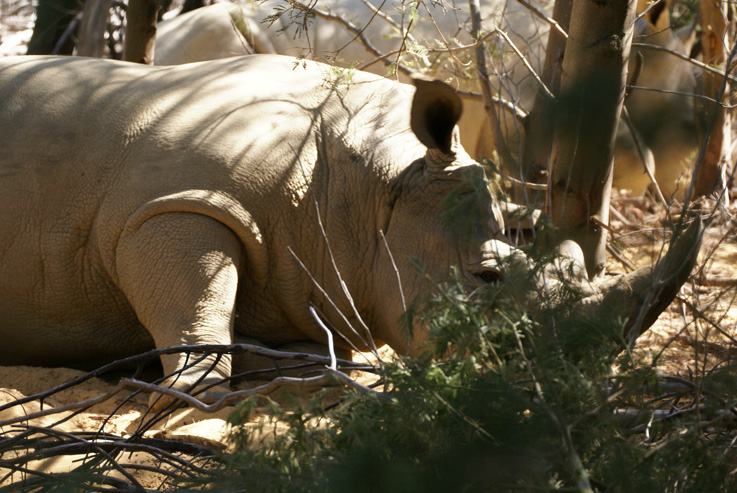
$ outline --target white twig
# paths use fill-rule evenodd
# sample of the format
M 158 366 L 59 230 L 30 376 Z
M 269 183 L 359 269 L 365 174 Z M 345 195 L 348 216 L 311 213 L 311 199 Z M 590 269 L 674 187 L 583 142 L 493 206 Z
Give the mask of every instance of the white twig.
M 329 367 L 332 370 L 337 371 L 337 365 L 332 332 L 328 329 L 319 317 L 315 311 L 314 307 L 310 306 L 309 310 L 313 318 L 323 330 L 326 334 L 327 338 L 329 352 L 331 361 Z
M 364 344 L 369 345 L 352 325 L 345 314 L 339 309 L 335 303 L 322 286 L 307 268 L 301 260 L 292 249 L 289 245 L 287 248 L 290 253 L 295 259 L 310 279 L 315 287 L 319 290 L 326 300 L 336 311 L 349 328 Z M 339 332 L 338 333 L 344 340 L 348 342 L 355 351 L 361 351 L 343 334 Z

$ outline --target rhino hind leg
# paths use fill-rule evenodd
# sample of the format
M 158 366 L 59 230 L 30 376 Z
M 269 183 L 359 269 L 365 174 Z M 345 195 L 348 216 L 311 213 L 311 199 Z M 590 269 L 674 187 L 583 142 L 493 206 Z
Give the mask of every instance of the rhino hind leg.
M 698 257 L 703 233 L 703 226 L 701 219 L 697 217 L 691 223 L 672 243 L 667 253 L 656 265 L 639 269 L 626 275 L 604 281 L 596 285 L 599 294 L 587 297 L 582 302 L 587 314 L 595 316 L 604 309 L 614 307 L 623 319 L 627 319 L 624 329 L 624 343 L 632 347 L 635 340 L 651 326 L 674 299 L 681 287 L 689 277 Z
M 121 236 L 116 253 L 116 264 L 119 286 L 133 308 L 139 320 L 153 337 L 156 348 L 184 345 L 231 344 L 234 307 L 242 249 L 237 237 L 224 225 L 206 216 L 192 213 L 165 213 L 151 217 Z M 197 397 L 205 401 L 214 401 L 230 389 L 221 382 L 230 376 L 231 360 L 229 355 L 223 355 L 218 361 L 215 355 L 210 355 L 187 369 L 197 358 L 197 354 L 181 353 L 161 356 L 165 375 L 171 375 L 161 384 L 183 392 L 194 393 L 198 390 L 216 385 Z M 155 405 L 159 409 L 172 399 L 163 399 Z M 158 400 L 159 395 L 152 395 L 152 403 Z

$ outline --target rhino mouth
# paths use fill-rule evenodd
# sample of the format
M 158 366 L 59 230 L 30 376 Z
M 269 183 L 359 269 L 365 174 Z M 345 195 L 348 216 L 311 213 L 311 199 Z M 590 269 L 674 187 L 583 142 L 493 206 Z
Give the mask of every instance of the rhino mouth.
M 487 259 L 475 263 L 466 267 L 466 278 L 476 287 L 487 284 L 496 283 L 503 280 L 503 271 L 499 260 L 495 259 Z
M 491 240 L 484 243 L 479 252 L 474 255 L 475 261 L 469 262 L 466 266 L 466 270 L 470 279 L 473 284 L 478 285 L 493 283 L 497 283 L 503 279 L 503 262 L 511 256 L 523 254 L 513 247 L 499 240 Z
M 502 276 L 500 271 L 496 270 L 490 270 L 482 272 L 476 273 L 472 273 L 473 277 L 479 282 L 483 284 L 487 284 L 496 283 L 501 280 Z

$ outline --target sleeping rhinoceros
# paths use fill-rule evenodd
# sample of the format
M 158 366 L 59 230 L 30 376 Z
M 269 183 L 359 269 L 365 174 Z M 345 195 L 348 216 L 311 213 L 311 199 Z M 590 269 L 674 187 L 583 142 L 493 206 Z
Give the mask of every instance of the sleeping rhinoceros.
M 183 344 L 229 344 L 235 332 L 274 346 L 297 341 L 325 341 L 325 335 L 307 309 L 314 304 L 333 327 L 360 348 L 370 336 L 403 352 L 407 341 L 397 322 L 402 312 L 400 286 L 409 301 L 422 295 L 429 285 L 408 259 L 413 255 L 423 263 L 427 275 L 442 281 L 453 264 L 461 268 L 469 283 L 478 285 L 501 276 L 497 257 L 514 253 L 502 235 L 496 204 L 488 190 L 482 168 L 461 149 L 455 125 L 462 107 L 454 91 L 441 82 L 421 81 L 416 88 L 361 72 L 341 73 L 326 65 L 273 55 L 257 55 L 172 67 L 155 67 L 95 59 L 55 57 L 18 57 L 0 60 L 0 191 L 4 205 L 0 225 L 0 364 L 89 366 L 151 349 Z M 665 306 L 691 270 L 692 252 L 669 264 Z M 473 228 L 456 227 L 444 217 L 450 192 L 456 200 L 467 204 Z M 600 296 L 643 295 L 648 274 L 611 285 Z M 206 371 L 212 358 L 188 370 L 174 385 L 182 390 Z M 359 330 L 354 334 L 312 282 L 311 275 Z M 183 367 L 185 355 L 161 358 L 167 374 Z M 371 334 L 362 333 L 340 283 L 344 285 Z M 215 375 L 226 378 L 232 370 L 229 357 L 216 365 Z M 425 335 L 418 326 L 409 352 L 421 351 Z M 647 320 L 665 308 L 662 299 Z

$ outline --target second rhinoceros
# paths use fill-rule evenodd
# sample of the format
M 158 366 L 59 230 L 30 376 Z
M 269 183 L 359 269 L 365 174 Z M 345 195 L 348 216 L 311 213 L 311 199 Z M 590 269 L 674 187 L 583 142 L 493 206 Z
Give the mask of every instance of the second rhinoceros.
M 0 192 L 4 205 L 0 220 L 0 364 L 89 366 L 151 349 L 184 344 L 229 344 L 236 332 L 275 347 L 295 341 L 326 341 L 326 336 L 307 308 L 316 306 L 334 330 L 361 348 L 370 336 L 404 353 L 407 341 L 398 322 L 403 309 L 400 292 L 409 300 L 421 297 L 428 287 L 424 275 L 443 280 L 453 264 L 461 268 L 469 283 L 478 285 L 501 276 L 498 259 L 513 252 L 504 238 L 498 208 L 487 187 L 483 170 L 459 145 L 456 124 L 462 107 L 454 91 L 441 82 L 418 81 L 418 89 L 360 72 L 337 72 L 330 66 L 273 55 L 258 55 L 173 67 L 154 67 L 97 59 L 54 57 L 15 57 L 0 62 Z M 691 269 L 691 254 L 670 266 L 666 305 Z M 450 194 L 473 216 L 473 228 L 456 227 L 445 217 Z M 612 285 L 595 299 L 640 290 L 651 278 L 649 272 Z M 188 369 L 173 384 L 183 390 L 206 373 L 215 356 Z M 187 354 L 161 357 L 167 374 L 183 368 Z M 212 378 L 229 377 L 232 363 L 227 356 L 217 363 Z M 418 326 L 409 352 L 419 352 L 427 336 Z M 371 334 L 350 331 L 347 321 L 356 327 L 359 313 Z M 318 288 L 318 283 L 347 318 L 343 319 Z M 408 258 L 415 257 L 425 266 L 421 275 Z M 662 301 L 648 312 L 649 320 L 665 307 Z

